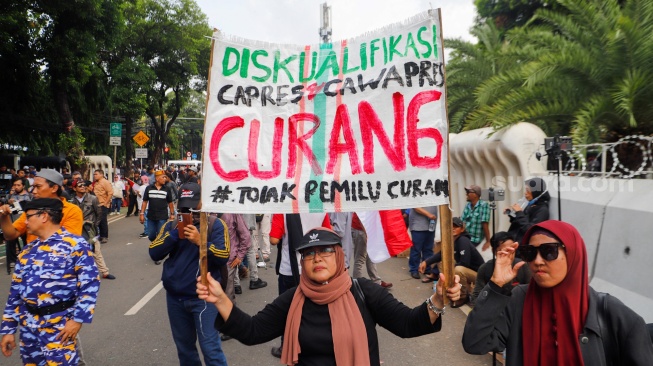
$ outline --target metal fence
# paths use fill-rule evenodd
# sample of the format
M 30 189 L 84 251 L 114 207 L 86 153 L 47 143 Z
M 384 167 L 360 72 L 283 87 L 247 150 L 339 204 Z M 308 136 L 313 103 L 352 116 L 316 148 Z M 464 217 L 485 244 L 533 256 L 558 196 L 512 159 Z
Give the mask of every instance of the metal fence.
M 653 179 L 653 136 L 631 135 L 611 143 L 600 143 L 574 146 L 571 151 L 563 151 L 561 173 L 565 175 L 576 176 L 629 179 Z M 545 168 L 550 174 L 555 174 L 557 170 L 555 159 L 549 158 Z M 538 152 L 542 155 L 546 155 L 543 145 Z M 534 152 L 531 159 L 537 158 Z

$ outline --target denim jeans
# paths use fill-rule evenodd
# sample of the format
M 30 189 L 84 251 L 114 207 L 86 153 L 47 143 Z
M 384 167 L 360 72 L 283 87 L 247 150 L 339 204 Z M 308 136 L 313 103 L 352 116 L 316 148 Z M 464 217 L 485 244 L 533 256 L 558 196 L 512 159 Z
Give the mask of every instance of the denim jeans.
M 118 212 L 119 214 L 122 204 L 122 198 L 117 198 L 113 197 L 111 203 L 111 212 Z
M 198 338 L 206 366 L 227 365 L 227 360 L 221 348 L 221 342 L 219 334 L 214 325 L 215 320 L 218 315 L 217 308 L 213 305 L 196 298 L 185 300 L 179 300 L 166 293 L 168 315 L 174 341 L 176 345 L 180 365 L 197 366 L 202 366 L 196 344 Z
M 168 220 L 164 219 L 162 220 L 148 220 L 147 226 L 147 230 L 148 238 L 150 241 L 154 241 L 159 231 L 164 225 L 167 221 Z
M 435 232 L 429 231 L 411 231 L 412 242 L 413 244 L 410 250 L 409 263 L 408 262 L 410 273 L 417 273 L 420 262 L 425 260 L 432 256 L 433 256 L 433 251 Z M 425 274 L 431 274 L 430 267 L 426 267 Z

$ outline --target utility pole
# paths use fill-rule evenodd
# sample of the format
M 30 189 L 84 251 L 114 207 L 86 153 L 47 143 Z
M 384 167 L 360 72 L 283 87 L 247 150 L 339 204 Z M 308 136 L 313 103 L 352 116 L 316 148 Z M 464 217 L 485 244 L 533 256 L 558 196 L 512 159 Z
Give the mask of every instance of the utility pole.
M 319 30 L 319 34 L 321 38 L 323 43 L 331 43 L 332 28 L 331 27 L 331 8 L 326 2 L 321 5 L 321 10 L 320 15 L 321 27 Z

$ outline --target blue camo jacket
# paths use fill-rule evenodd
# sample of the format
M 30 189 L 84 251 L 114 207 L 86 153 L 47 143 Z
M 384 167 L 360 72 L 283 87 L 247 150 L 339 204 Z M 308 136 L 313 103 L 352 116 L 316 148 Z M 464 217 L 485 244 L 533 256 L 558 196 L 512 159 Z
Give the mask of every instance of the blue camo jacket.
M 19 321 L 22 326 L 33 328 L 53 326 L 63 319 L 71 319 L 80 323 L 91 323 L 99 289 L 100 281 L 97 268 L 89 245 L 82 237 L 72 234 L 62 228 L 45 241 L 37 239 L 29 243 L 18 256 L 9 295 L 0 326 L 0 334 L 15 334 Z M 38 307 L 43 307 L 74 299 L 76 304 L 65 311 L 41 317 L 28 312 L 25 304 Z

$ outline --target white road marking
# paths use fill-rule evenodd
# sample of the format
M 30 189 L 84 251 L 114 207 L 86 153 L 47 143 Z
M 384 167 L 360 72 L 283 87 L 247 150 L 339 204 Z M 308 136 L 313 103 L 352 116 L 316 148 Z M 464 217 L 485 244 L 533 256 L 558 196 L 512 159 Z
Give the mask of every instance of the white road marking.
M 140 300 L 130 309 L 123 315 L 129 316 L 130 315 L 134 315 L 152 299 L 159 291 L 163 289 L 163 287 L 162 282 L 160 282 L 151 290 Z
M 125 245 L 131 245 L 134 243 L 129 242 Z

